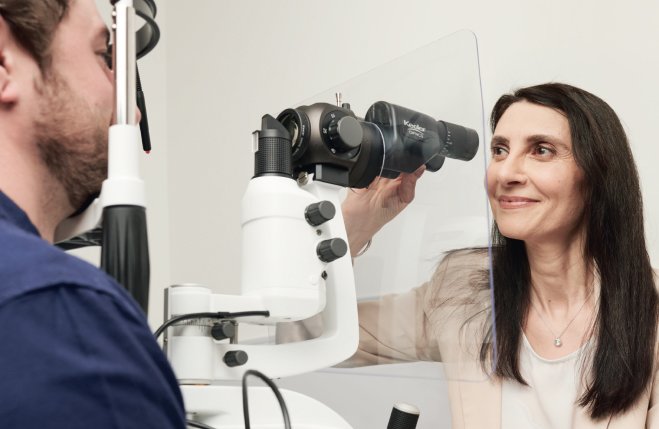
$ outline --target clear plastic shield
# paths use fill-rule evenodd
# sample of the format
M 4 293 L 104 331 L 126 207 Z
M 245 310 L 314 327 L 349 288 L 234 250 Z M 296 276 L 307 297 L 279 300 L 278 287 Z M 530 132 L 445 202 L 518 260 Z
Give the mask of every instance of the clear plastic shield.
M 380 126 L 386 141 L 425 137 L 431 128 L 444 142 L 452 138 L 472 141 L 465 148 L 435 148 L 425 140 L 423 149 L 406 152 L 405 141 L 400 147 L 386 146 L 381 175 L 369 188 L 380 186 L 399 172 L 411 172 L 399 158 L 426 156 L 429 150 L 440 154 L 425 163 L 427 169 L 417 183 L 414 201 L 374 236 L 369 248 L 354 260 L 355 280 L 359 299 L 360 351 L 340 368 L 332 368 L 310 375 L 281 380 L 283 385 L 318 398 L 348 418 L 355 427 L 373 427 L 373 410 L 356 410 L 354 402 L 368 396 L 381 405 L 405 399 L 404 390 L 433 404 L 431 412 L 441 414 L 439 421 L 449 421 L 448 395 L 450 383 L 484 383 L 495 366 L 490 346 L 495 345 L 488 247 L 490 224 L 485 182 L 487 144 L 476 38 L 472 32 L 460 31 L 300 103 L 305 106 L 320 102 L 333 103 L 338 92 L 356 115 Z M 456 136 L 452 123 L 470 129 L 467 136 Z M 346 395 L 330 394 L 333 384 Z M 359 415 L 367 416 L 370 423 L 360 420 Z M 323 328 L 312 325 L 307 332 Z M 476 133 L 478 144 L 472 146 Z

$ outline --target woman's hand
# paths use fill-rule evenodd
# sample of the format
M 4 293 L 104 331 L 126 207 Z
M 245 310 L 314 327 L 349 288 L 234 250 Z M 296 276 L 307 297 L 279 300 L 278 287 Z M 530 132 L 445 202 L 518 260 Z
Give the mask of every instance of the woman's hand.
M 422 166 L 414 172 L 409 174 L 403 173 L 395 179 L 376 178 L 366 189 L 350 189 L 347 196 L 342 205 L 342 211 L 345 223 L 351 254 L 353 258 L 383 226 L 397 216 L 414 199 L 416 183 L 426 169 Z

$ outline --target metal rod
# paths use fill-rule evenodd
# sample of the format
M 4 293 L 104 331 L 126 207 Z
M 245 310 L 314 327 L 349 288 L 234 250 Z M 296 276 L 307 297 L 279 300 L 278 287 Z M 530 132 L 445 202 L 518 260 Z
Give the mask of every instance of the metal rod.
M 136 50 L 135 27 L 135 10 L 133 6 L 133 0 L 119 0 L 114 5 L 112 31 L 114 40 L 113 45 L 113 67 L 115 79 L 115 112 L 114 123 L 121 125 L 136 125 Z

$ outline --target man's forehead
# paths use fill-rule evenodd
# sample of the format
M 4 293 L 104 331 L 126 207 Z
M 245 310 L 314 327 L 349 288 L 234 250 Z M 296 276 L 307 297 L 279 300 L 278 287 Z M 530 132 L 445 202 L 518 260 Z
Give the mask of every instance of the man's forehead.
M 69 10 L 62 23 L 71 27 L 71 29 L 77 32 L 81 35 L 85 34 L 92 37 L 102 39 L 109 42 L 110 33 L 101 17 L 94 0 L 71 0 Z

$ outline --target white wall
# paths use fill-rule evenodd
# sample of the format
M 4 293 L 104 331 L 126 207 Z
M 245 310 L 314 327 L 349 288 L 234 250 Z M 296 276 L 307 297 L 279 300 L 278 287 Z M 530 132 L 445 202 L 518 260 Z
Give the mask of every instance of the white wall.
M 167 39 L 167 130 L 169 150 L 169 193 L 172 282 L 197 281 L 227 292 L 237 291 L 239 280 L 239 203 L 252 169 L 250 135 L 265 112 L 274 114 L 309 96 L 461 28 L 471 28 L 479 37 L 486 112 L 501 93 L 522 85 L 551 81 L 563 81 L 584 87 L 610 102 L 626 125 L 643 180 L 649 241 L 654 264 L 659 266 L 659 190 L 654 186 L 659 180 L 654 163 L 659 157 L 659 148 L 654 143 L 659 87 L 653 83 L 659 71 L 659 29 L 653 21 L 659 12 L 659 3 L 644 0 L 624 9 L 619 1 L 472 1 L 417 0 L 402 2 L 365 0 L 324 2 L 295 0 L 230 2 L 214 0 L 168 1 Z
M 155 150 L 142 163 L 148 192 L 152 271 L 150 319 L 154 325 L 162 320 L 161 289 L 172 283 L 198 282 L 229 293 L 238 291 L 240 276 L 236 254 L 239 247 L 239 204 L 252 170 L 251 135 L 264 113 L 275 114 L 297 102 L 460 29 L 472 29 L 478 36 L 486 113 L 501 94 L 521 85 L 560 80 L 583 87 L 609 101 L 626 125 L 641 176 L 646 206 L 647 235 L 653 264 L 659 267 L 659 170 L 653 166 L 659 155 L 653 127 L 658 113 L 659 87 L 653 82 L 659 71 L 659 29 L 653 21 L 659 11 L 659 3 L 648 0 L 623 8 L 620 2 L 590 0 L 577 2 L 561 0 L 551 2 L 506 0 L 495 2 L 476 0 L 453 2 L 443 0 L 377 1 L 373 0 L 321 2 L 305 0 L 249 1 L 235 2 L 212 0 L 159 0 L 157 19 L 162 31 L 161 43 L 140 63 Z M 108 1 L 96 0 L 104 16 L 109 17 Z

